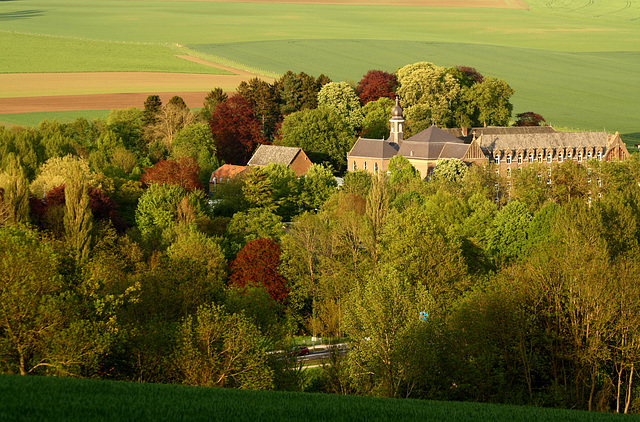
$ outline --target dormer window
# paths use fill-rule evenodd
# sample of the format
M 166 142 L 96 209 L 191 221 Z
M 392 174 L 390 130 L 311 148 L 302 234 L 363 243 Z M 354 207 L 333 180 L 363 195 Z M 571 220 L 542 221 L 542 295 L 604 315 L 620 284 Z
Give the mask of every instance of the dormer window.
M 532 163 L 533 161 L 533 155 L 531 154 L 529 154 L 528 159 L 529 163 Z
M 506 159 L 506 163 L 509 164 L 511 164 L 511 155 L 509 155 L 511 154 L 507 155 Z
M 552 155 L 551 153 L 547 155 L 547 163 L 551 163 L 552 161 Z
M 583 158 L 582 152 L 579 152 L 578 155 L 578 162 L 582 162 L 582 158 Z
M 560 153 L 558 155 L 558 162 L 562 162 L 563 160 L 563 155 L 564 154 Z
M 518 156 L 518 164 L 522 164 L 523 160 L 523 158 L 521 154 L 519 155 Z
M 539 153 L 537 159 L 538 163 L 542 163 L 542 153 Z
M 592 159 L 592 153 L 590 150 L 587 155 L 587 159 L 590 160 Z
M 602 159 L 602 152 L 600 151 L 598 151 L 597 156 L 598 160 L 601 161 Z

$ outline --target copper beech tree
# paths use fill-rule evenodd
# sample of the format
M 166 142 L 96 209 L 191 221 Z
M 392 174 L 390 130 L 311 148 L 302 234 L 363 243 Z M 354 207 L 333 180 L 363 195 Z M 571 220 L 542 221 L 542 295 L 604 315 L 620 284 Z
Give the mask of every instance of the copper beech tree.
M 230 164 L 245 165 L 258 145 L 267 142 L 262 132 L 262 123 L 255 115 L 254 110 L 246 99 L 239 95 L 236 95 L 217 105 L 213 112 L 209 122 L 216 149 L 218 159 Z
M 278 271 L 281 251 L 279 246 L 272 239 L 260 238 L 249 242 L 239 251 L 235 259 L 229 263 L 231 274 L 229 281 L 229 285 L 234 285 L 242 289 L 254 286 L 260 286 L 264 287 L 273 300 L 283 302 L 289 294 L 284 277 Z
M 191 157 L 182 157 L 175 160 L 166 160 L 160 161 L 153 166 L 145 169 L 140 181 L 149 184 L 162 184 L 182 186 L 186 191 L 192 191 L 196 189 L 203 189 L 199 177 L 200 170 L 196 161 Z

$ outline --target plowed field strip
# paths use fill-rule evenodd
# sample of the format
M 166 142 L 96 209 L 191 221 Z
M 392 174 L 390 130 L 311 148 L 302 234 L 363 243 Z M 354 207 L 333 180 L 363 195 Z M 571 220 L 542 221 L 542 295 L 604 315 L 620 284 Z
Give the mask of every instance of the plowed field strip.
M 82 94 L 127 93 L 143 92 L 196 91 L 208 91 L 216 87 L 220 87 L 226 91 L 233 91 L 239 83 L 257 75 L 247 73 L 231 75 L 184 74 L 180 73 L 112 72 L 97 72 L 95 73 L 38 73 L 0 74 L 0 97 L 19 97 Z M 272 80 L 262 77 L 266 80 Z
M 132 107 L 143 108 L 144 102 L 149 95 L 159 95 L 164 105 L 175 95 L 181 96 L 189 108 L 201 108 L 208 91 L 201 92 L 158 92 L 136 93 L 106 94 L 72 95 L 5 98 L 0 99 L 0 114 L 25 113 L 57 111 L 88 110 L 108 110 Z

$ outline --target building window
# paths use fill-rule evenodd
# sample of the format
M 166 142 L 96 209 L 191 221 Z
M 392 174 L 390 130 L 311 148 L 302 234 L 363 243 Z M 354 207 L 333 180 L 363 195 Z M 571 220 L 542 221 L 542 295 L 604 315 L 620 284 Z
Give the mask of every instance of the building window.
M 598 151 L 597 156 L 598 160 L 601 161 L 602 159 L 602 152 L 600 151 Z
M 494 158 L 494 162 L 497 163 L 501 162 L 500 161 L 500 156 L 498 155 L 497 154 Z
M 376 163 L 374 163 L 374 172 L 376 172 L 377 174 L 378 170 L 378 164 Z
M 538 156 L 538 160 L 537 158 L 538 163 L 542 163 L 542 153 L 539 153 Z
M 511 155 L 509 155 L 511 154 L 507 155 L 506 159 L 506 163 L 509 164 L 511 164 Z
M 531 154 L 529 154 L 528 159 L 529 163 L 532 163 L 533 161 L 533 155 Z
M 506 172 L 506 176 L 507 178 L 511 177 L 511 168 L 507 168 Z
M 552 161 L 552 156 L 553 155 L 549 154 L 547 156 L 547 163 L 551 163 Z
M 592 153 L 590 150 L 587 155 L 587 159 L 590 160 L 592 159 Z
M 519 155 L 518 158 L 518 164 L 522 164 L 523 160 L 523 159 L 522 155 Z
M 354 159 L 352 166 L 352 170 L 355 171 L 357 170 L 357 165 L 355 160 Z
M 573 153 L 569 152 L 567 154 L 567 159 L 570 160 L 572 159 L 572 154 Z
M 582 152 L 579 152 L 578 155 L 578 162 L 582 162 Z
M 367 167 L 367 163 L 365 160 L 363 167 L 364 170 L 367 170 L 368 166 Z
M 558 162 L 562 162 L 563 160 L 563 155 L 564 154 L 560 153 L 558 155 Z

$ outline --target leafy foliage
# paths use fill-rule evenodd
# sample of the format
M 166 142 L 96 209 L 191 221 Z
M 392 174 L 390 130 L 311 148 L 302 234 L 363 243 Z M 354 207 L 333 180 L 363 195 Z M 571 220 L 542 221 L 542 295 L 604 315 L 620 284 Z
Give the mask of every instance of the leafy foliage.
M 218 159 L 229 164 L 246 165 L 256 147 L 260 144 L 266 143 L 266 139 L 262 131 L 262 124 L 255 114 L 250 104 L 242 96 L 236 95 L 217 105 L 209 122 L 213 138 L 216 145 L 216 151 Z
M 285 279 L 279 274 L 278 269 L 280 262 L 280 247 L 270 239 L 260 238 L 249 242 L 239 251 L 236 257 L 229 265 L 231 273 L 229 280 L 230 284 L 243 288 L 250 286 L 261 286 L 265 288 L 273 300 L 281 302 L 285 300 L 288 294 Z
M 362 106 L 364 106 L 372 101 L 376 101 L 383 97 L 393 100 L 395 99 L 395 91 L 397 83 L 397 79 L 395 75 L 379 70 L 369 70 L 358 83 L 355 91 L 360 99 Z

